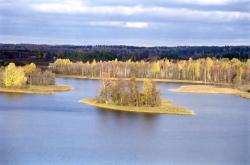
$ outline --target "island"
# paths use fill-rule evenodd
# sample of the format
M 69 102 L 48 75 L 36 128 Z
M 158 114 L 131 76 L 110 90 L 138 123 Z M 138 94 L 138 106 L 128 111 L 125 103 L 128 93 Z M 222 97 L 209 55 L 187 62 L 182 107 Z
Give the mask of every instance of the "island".
M 53 85 L 43 86 L 34 85 L 23 88 L 10 88 L 0 87 L 0 92 L 3 93 L 12 93 L 29 94 L 53 94 L 57 92 L 64 92 L 72 90 L 73 88 L 69 86 L 63 85 Z
M 241 97 L 250 99 L 250 93 L 248 92 L 243 91 L 236 89 L 229 88 L 225 87 L 221 87 L 209 85 L 189 85 L 185 86 L 181 86 L 180 88 L 175 89 L 171 89 L 169 90 L 175 92 L 192 93 L 200 93 L 217 94 L 229 94 L 239 96 Z
M 69 91 L 73 89 L 72 87 L 64 85 L 56 85 L 55 82 L 55 74 L 51 72 L 53 71 L 47 70 L 40 70 L 42 69 L 35 67 L 37 66 L 33 63 L 29 64 L 22 67 L 21 66 L 17 67 L 14 63 L 10 63 L 7 67 L 3 68 L 0 69 L 0 92 L 5 93 L 12 93 L 33 94 L 52 94 L 56 92 L 60 92 Z
M 94 99 L 83 99 L 79 101 L 82 103 L 83 103 L 96 107 L 105 109 L 117 111 L 134 112 L 140 113 L 157 114 L 164 114 L 183 115 L 194 115 L 194 112 L 190 110 L 188 110 L 180 106 L 170 105 L 171 101 L 170 100 L 162 99 L 161 101 L 161 105 L 156 107 L 148 107 L 144 106 L 140 107 L 130 106 L 121 106 L 113 104 L 99 103 Z
M 96 98 L 84 99 L 80 100 L 80 102 L 86 104 L 97 107 L 103 109 L 107 109 L 117 111 L 121 111 L 141 113 L 158 114 L 163 114 L 184 115 L 194 115 L 194 112 L 179 106 L 171 105 L 171 101 L 166 99 L 160 99 L 160 94 L 158 88 L 157 90 L 155 84 L 152 80 L 146 79 L 143 84 L 143 90 L 141 90 L 139 82 L 134 78 L 129 81 L 123 80 L 103 80 L 102 87 L 99 94 Z

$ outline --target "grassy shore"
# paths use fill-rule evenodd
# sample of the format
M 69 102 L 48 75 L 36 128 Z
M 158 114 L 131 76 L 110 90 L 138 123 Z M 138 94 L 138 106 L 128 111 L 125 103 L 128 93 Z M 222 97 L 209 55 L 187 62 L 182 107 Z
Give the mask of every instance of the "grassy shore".
M 191 85 L 189 86 L 181 86 L 180 88 L 176 89 L 169 89 L 172 91 L 177 92 L 194 93 L 201 93 L 218 94 L 227 94 L 236 95 L 241 97 L 250 99 L 250 94 L 249 92 L 241 91 L 237 89 L 228 88 L 212 86 L 210 85 Z
M 84 99 L 79 101 L 82 103 L 83 103 L 100 108 L 112 110 L 116 111 L 120 111 L 133 112 L 140 113 L 159 114 L 163 114 L 182 115 L 193 115 L 195 114 L 191 111 L 179 106 L 175 106 L 170 104 L 172 102 L 168 100 L 162 100 L 162 102 L 161 106 L 155 107 L 143 107 L 125 106 L 121 106 L 112 104 L 98 103 L 93 99 Z
M 104 80 L 102 79 L 111 80 L 120 80 L 118 79 L 126 80 L 130 80 L 130 78 L 111 78 L 113 77 L 108 78 L 92 77 L 81 76 L 75 75 L 61 75 L 59 74 L 55 76 L 58 76 L 56 77 L 67 78 L 81 79 L 98 80 Z M 199 81 L 185 80 L 180 80 L 164 79 L 156 79 L 152 78 L 153 81 L 158 82 L 165 82 L 176 83 L 180 83 L 197 84 L 204 84 L 204 82 L 203 81 Z M 146 79 L 144 78 L 136 78 L 137 81 L 143 81 Z
M 5 93 L 13 93 L 30 94 L 52 94 L 56 92 L 60 92 L 69 91 L 73 89 L 72 87 L 64 85 L 55 85 L 41 86 L 37 86 L 33 85 L 23 88 L 10 88 L 0 87 L 0 92 Z

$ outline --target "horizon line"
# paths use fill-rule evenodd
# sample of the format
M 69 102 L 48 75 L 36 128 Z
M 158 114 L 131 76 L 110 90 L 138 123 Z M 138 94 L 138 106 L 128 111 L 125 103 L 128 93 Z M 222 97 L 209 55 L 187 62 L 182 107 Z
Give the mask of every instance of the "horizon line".
M 0 42 L 0 45 L 36 45 L 53 46 L 76 46 L 74 47 L 80 46 L 84 47 L 89 46 L 94 46 L 92 47 L 101 46 L 117 46 L 134 47 L 142 47 L 146 48 L 161 47 L 250 47 L 250 45 L 244 44 L 240 44 L 236 45 L 232 44 L 231 45 L 227 44 L 223 45 L 222 44 L 214 45 L 191 45 L 193 44 L 187 45 L 171 45 L 173 46 L 167 45 L 138 45 L 114 44 L 81 44 L 63 44 L 57 43 L 59 44 L 45 43 L 23 43 L 21 42 L 17 43 L 11 42 L 13 43 L 4 43 Z

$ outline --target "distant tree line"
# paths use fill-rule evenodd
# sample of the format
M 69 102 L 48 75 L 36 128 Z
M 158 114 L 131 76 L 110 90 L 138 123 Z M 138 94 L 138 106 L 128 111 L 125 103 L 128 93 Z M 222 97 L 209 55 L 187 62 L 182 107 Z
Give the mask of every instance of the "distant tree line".
M 143 84 L 143 88 L 141 88 L 141 86 L 138 81 L 137 82 L 135 78 L 131 78 L 130 81 L 120 80 L 116 81 L 108 80 L 103 80 L 103 81 L 99 96 L 96 97 L 96 100 L 100 103 L 112 104 L 126 106 L 148 106 L 152 107 L 159 106 L 160 104 L 160 94 L 159 92 L 156 88 L 155 84 L 152 80 L 146 79 Z
M 17 67 L 14 63 L 10 63 L 9 65 L 4 68 L 5 67 L 1 67 L 0 72 L 0 86 L 11 88 L 21 88 L 26 87 L 29 85 L 54 85 L 55 83 L 55 74 L 50 71 L 47 70 L 43 71 L 41 69 L 37 68 L 35 64 L 33 63 L 26 65 L 23 67 Z
M 168 59 L 153 61 L 154 62 L 140 61 L 134 62 L 130 60 L 124 62 L 116 60 L 110 61 L 98 61 L 94 60 L 91 62 L 72 62 L 68 59 L 57 59 L 50 67 L 54 73 L 58 74 L 73 75 L 78 75 L 87 77 L 100 78 L 106 77 L 123 78 L 129 78 L 133 77 L 140 78 L 172 79 L 179 80 L 193 80 L 207 82 L 223 83 L 236 84 L 249 84 L 250 80 L 250 58 L 246 61 L 241 61 L 235 58 L 231 60 L 227 59 L 220 59 L 210 58 L 200 59 L 194 60 L 190 58 L 189 60 L 168 60 Z
M 152 61 L 158 59 L 186 59 L 186 60 L 190 58 L 194 59 L 210 57 L 221 58 L 230 58 L 228 59 L 237 58 L 241 60 L 250 58 L 250 46 L 226 46 L 222 47 L 212 46 L 190 46 L 168 47 L 146 47 L 124 46 L 79 46 L 61 45 L 55 46 L 43 45 L 21 44 L 0 44 L 0 64 L 6 65 L 11 62 L 15 62 L 15 63 L 20 65 L 24 65 L 28 63 L 34 62 L 40 65 L 46 65 L 50 62 L 57 58 L 66 58 L 72 61 L 82 61 L 84 62 L 96 60 L 99 61 L 106 61 L 118 59 L 120 61 L 128 61 L 126 60 L 138 61 L 143 60 L 148 61 Z

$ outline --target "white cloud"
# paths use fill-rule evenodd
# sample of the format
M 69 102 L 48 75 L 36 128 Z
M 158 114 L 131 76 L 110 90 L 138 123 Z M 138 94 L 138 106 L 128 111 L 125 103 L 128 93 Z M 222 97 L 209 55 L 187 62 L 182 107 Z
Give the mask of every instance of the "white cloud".
M 144 22 L 130 22 L 114 21 L 100 21 L 96 22 L 90 22 L 86 24 L 93 26 L 109 27 L 115 27 L 130 28 L 146 28 L 150 25 L 148 23 Z
M 125 27 L 132 28 L 144 28 L 148 27 L 148 23 L 142 22 L 126 22 Z
M 133 16 L 137 15 L 148 16 L 155 18 L 166 18 L 192 21 L 192 20 L 196 21 L 217 22 L 221 22 L 246 21 L 250 21 L 250 12 L 228 11 L 210 11 L 194 10 L 186 8 L 177 8 L 157 7 L 159 6 L 153 7 L 147 7 L 136 5 L 138 6 L 90 6 L 86 4 L 79 1 L 65 1 L 61 3 L 57 2 L 51 3 L 45 3 L 31 4 L 31 8 L 36 11 L 46 13 L 69 14 L 80 14 L 109 15 L 113 15 L 118 16 L 116 15 L 127 16 Z M 216 0 L 194 0 L 197 2 L 210 3 L 214 2 L 214 5 Z M 145 24 L 128 24 L 127 26 L 141 27 L 146 26 Z M 219 0 L 216 3 L 220 4 L 228 2 L 234 0 Z M 188 2 L 192 0 L 177 0 L 179 1 Z
M 234 2 L 238 2 L 240 0 L 175 0 L 175 2 L 181 3 L 192 4 L 207 5 L 224 5 L 229 4 Z
M 35 4 L 31 5 L 31 7 L 33 10 L 47 13 L 62 13 L 75 14 L 79 13 L 88 14 L 115 14 L 130 15 L 142 13 L 146 10 L 139 6 L 128 7 L 124 6 L 99 6 L 95 7 L 91 6 L 86 6 L 78 2 L 65 2 L 63 3 L 49 3 Z
M 249 0 L 158 0 L 154 1 L 150 0 L 128 0 L 124 1 L 110 0 L 75 0 L 71 0 L 71 2 L 74 1 L 78 2 L 82 2 L 86 4 L 92 4 L 90 3 L 99 4 L 111 4 L 116 5 L 118 4 L 123 5 L 121 4 L 128 5 L 143 4 L 147 3 L 148 4 L 152 4 L 150 5 L 157 3 L 166 4 L 170 3 L 174 4 L 178 3 L 185 4 L 204 5 L 227 5 L 232 3 L 245 2 L 249 2 Z M 52 1 L 56 2 L 59 0 L 54 0 Z M 61 0 L 62 3 L 63 0 Z M 59 1 L 60 3 L 60 0 Z

